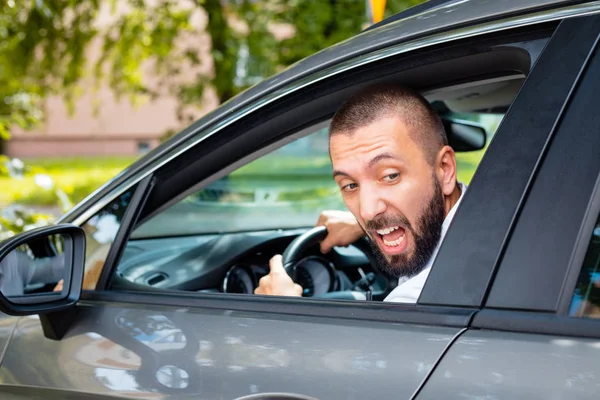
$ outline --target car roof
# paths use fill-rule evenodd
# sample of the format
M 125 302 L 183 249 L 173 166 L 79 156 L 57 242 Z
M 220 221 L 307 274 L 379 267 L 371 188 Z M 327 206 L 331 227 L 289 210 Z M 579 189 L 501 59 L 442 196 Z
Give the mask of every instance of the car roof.
M 205 115 L 183 131 L 148 153 L 76 206 L 60 218 L 59 222 L 71 221 L 87 207 L 106 195 L 116 187 L 121 185 L 133 175 L 137 175 L 155 160 L 163 157 L 184 144 L 199 131 L 230 115 L 243 107 L 256 101 L 267 94 L 271 94 L 303 78 L 348 60 L 389 46 L 423 37 L 477 24 L 559 7 L 573 4 L 573 1 L 553 0 L 433 0 L 397 14 L 368 29 L 348 39 L 314 54 L 294 64 L 278 74 L 266 79 L 229 100 L 213 111 Z
M 426 0 L 419 4 L 397 13 L 377 23 L 373 24 L 366 28 L 363 32 L 368 30 L 372 30 L 388 24 L 392 22 L 410 17 L 439 8 L 439 6 L 448 4 L 457 1 L 455 0 Z

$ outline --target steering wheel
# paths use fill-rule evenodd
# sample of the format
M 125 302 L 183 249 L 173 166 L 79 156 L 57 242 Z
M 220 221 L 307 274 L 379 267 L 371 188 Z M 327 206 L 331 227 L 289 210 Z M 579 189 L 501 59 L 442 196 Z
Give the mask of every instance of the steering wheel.
M 282 260 L 283 266 L 289 276 L 296 282 L 296 269 L 297 263 L 301 260 L 303 253 L 316 244 L 323 240 L 327 235 L 327 228 L 323 226 L 317 226 L 294 239 L 286 249 L 282 256 Z M 313 297 L 336 299 L 366 300 L 366 295 L 362 292 L 346 290 L 346 291 L 331 292 L 318 296 Z M 372 253 L 366 237 L 362 237 L 352 244 L 363 252 L 367 257 L 373 268 L 377 271 L 377 263 Z

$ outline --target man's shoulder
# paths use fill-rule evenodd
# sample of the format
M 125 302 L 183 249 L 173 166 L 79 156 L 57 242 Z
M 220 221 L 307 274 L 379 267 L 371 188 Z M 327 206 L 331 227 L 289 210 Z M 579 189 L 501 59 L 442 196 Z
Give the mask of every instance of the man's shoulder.
M 387 302 L 409 303 L 412 304 L 416 303 L 420 295 L 432 267 L 429 266 L 415 276 L 408 279 L 399 284 L 383 301 Z

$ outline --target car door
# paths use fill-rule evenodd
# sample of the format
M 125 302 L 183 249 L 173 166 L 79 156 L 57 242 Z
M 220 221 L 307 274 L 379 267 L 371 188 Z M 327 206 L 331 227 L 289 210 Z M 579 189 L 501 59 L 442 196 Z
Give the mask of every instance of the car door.
M 46 339 L 37 318 L 20 319 L 2 366 L 4 385 L 0 390 L 25 397 L 42 393 L 38 388 L 46 388 L 45 398 L 63 398 L 71 391 L 110 395 L 126 398 L 136 396 L 150 397 L 170 395 L 175 398 L 235 399 L 258 393 L 266 399 L 269 393 L 284 393 L 294 398 L 356 398 L 368 396 L 372 392 L 410 397 L 448 344 L 468 322 L 471 310 L 441 308 L 418 311 L 400 305 L 384 307 L 375 304 L 302 299 L 243 297 L 216 293 L 160 292 L 147 287 L 146 293 L 111 290 L 91 293 L 83 297 L 65 337 L 58 341 Z M 144 180 L 133 193 L 131 206 L 122 217 L 123 224 L 132 218 L 135 202 L 149 192 L 151 180 Z M 404 383 L 398 387 L 393 378 L 400 372 Z M 121 239 L 121 229 L 115 236 L 115 244 Z M 23 358 L 34 361 L 24 363 Z
M 542 54 L 528 51 L 527 66 L 538 61 L 521 90 L 479 168 L 447 237 L 427 284 L 417 305 L 243 296 L 210 293 L 110 290 L 110 283 L 135 224 L 196 187 L 202 187 L 208 179 L 235 165 L 251 154 L 281 140 L 315 120 L 328 115 L 334 97 L 343 98 L 357 86 L 344 74 L 326 79 L 308 76 L 306 80 L 320 83 L 283 98 L 276 107 L 265 107 L 248 115 L 167 163 L 127 192 L 123 203 L 110 203 L 101 210 L 95 233 L 107 231 L 99 250 L 108 248 L 97 291 L 85 292 L 77 308 L 66 314 L 46 316 L 45 333 L 36 317 L 19 319 L 0 369 L 3 393 L 20 399 L 43 393 L 45 398 L 76 398 L 109 395 L 120 398 L 203 398 L 207 399 L 276 398 L 362 399 L 378 397 L 409 398 L 416 394 L 448 347 L 463 334 L 483 300 L 496 262 L 494 255 L 503 251 L 503 243 L 520 209 L 520 204 L 562 102 L 549 100 L 541 105 L 533 134 L 521 140 L 516 125 L 530 100 L 556 81 L 550 72 L 567 34 L 559 29 Z M 506 40 L 498 35 L 478 38 L 461 47 L 450 41 L 447 46 L 423 53 L 408 53 L 406 58 L 354 71 L 352 77 L 363 76 L 361 84 L 385 75 L 386 70 L 419 61 L 427 68 L 432 58 L 442 62 L 450 52 L 470 53 L 480 46 L 507 48 L 489 40 Z M 577 74 L 573 65 L 584 61 L 569 57 L 570 74 L 562 75 L 556 98 L 564 100 Z M 507 160 L 498 160 L 508 151 L 511 161 L 525 168 L 512 180 L 500 179 L 491 186 L 490 179 L 506 172 Z M 497 192 L 510 194 L 503 199 L 502 214 L 482 208 L 481 200 L 495 202 Z M 494 223 L 491 235 L 471 235 L 473 223 Z M 554 23 L 532 28 L 538 40 L 554 33 Z M 463 64 L 453 72 L 461 73 L 470 68 L 481 72 L 482 64 Z M 418 74 L 424 87 L 439 75 Z M 482 273 L 468 275 L 461 260 Z M 475 29 L 462 32 L 466 38 L 481 32 Z M 524 30 L 505 34 L 519 39 Z M 479 252 L 490 256 L 484 259 L 473 257 Z M 450 252 L 460 252 L 459 257 L 449 257 Z
M 582 61 L 578 75 L 567 102 L 557 118 L 545 157 L 541 161 L 518 222 L 507 240 L 508 244 L 501 258 L 493 285 L 485 300 L 485 308 L 475 316 L 470 329 L 458 339 L 437 367 L 417 399 L 453 398 L 568 399 L 596 399 L 600 388 L 600 370 L 598 366 L 600 329 L 598 318 L 599 225 L 600 203 L 600 159 L 597 154 L 600 143 L 600 120 L 595 105 L 600 83 L 600 57 L 598 50 L 600 19 L 595 15 L 580 22 L 579 27 L 571 26 L 571 44 Z M 569 57 L 566 50 L 561 56 L 562 61 Z M 548 89 L 546 96 L 553 96 L 554 92 Z

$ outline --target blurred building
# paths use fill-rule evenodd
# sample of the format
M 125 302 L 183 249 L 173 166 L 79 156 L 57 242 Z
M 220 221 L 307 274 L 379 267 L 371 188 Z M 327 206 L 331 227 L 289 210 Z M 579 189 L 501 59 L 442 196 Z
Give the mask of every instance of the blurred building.
M 119 100 L 106 85 L 94 93 L 94 82 L 92 78 L 83 81 L 80 88 L 82 95 L 76 102 L 74 114 L 70 114 L 62 98 L 54 97 L 46 99 L 46 120 L 40 128 L 26 132 L 17 128 L 12 131 L 13 137 L 9 142 L 3 144 L 3 151 L 7 156 L 23 158 L 84 156 L 133 156 L 142 154 L 157 146 L 168 131 L 178 131 L 190 123 L 177 120 L 178 99 L 168 92 L 168 85 L 152 75 L 152 65 L 144 65 L 144 83 L 162 94 L 153 100 L 148 99 L 135 106 L 126 97 Z M 195 2 L 181 0 L 180 7 L 194 7 L 191 24 L 196 28 L 192 34 L 186 34 L 177 39 L 181 49 L 196 48 L 201 66 L 179 65 L 180 73 L 174 78 L 179 83 L 192 81 L 199 73 L 204 76 L 213 74 L 210 36 L 205 30 L 207 19 L 204 10 L 195 6 Z M 242 80 L 244 84 L 256 83 L 265 77 L 252 76 L 246 48 L 240 48 L 236 81 Z M 96 22 L 100 32 L 116 20 L 120 14 L 128 11 L 126 2 L 118 2 L 116 13 L 111 13 L 111 1 L 106 2 Z M 186 109 L 186 115 L 192 115 L 196 119 L 217 107 L 219 102 L 213 91 L 206 88 L 202 103 L 197 107 Z M 294 34 L 293 26 L 272 23 L 270 30 L 279 41 Z M 87 58 L 90 62 L 90 71 L 101 53 L 101 40 L 95 40 L 88 50 Z M 243 21 L 231 20 L 233 29 L 247 32 L 249 28 Z
M 80 88 L 83 95 L 76 101 L 74 114 L 70 115 L 61 97 L 48 98 L 45 105 L 46 120 L 42 126 L 33 131 L 13 130 L 13 138 L 8 142 L 3 144 L 3 152 L 12 157 L 26 158 L 78 156 L 130 156 L 142 154 L 159 144 L 160 138 L 169 130 L 180 130 L 183 123 L 177 119 L 176 111 L 178 103 L 176 98 L 165 90 L 159 97 L 151 101 L 147 100 L 136 106 L 132 105 L 128 98 L 118 100 L 108 87 L 101 87 L 97 93 L 93 93 L 94 81 L 90 78 L 82 83 Z M 182 38 L 180 42 L 182 47 L 192 43 L 198 50 L 200 60 L 210 60 L 210 37 L 204 30 L 206 23 L 206 15 L 200 10 L 194 13 L 193 24 L 198 28 L 195 34 Z M 206 90 L 203 104 L 192 111 L 194 116 L 199 117 L 219 105 L 216 97 L 210 90 Z M 182 74 L 177 80 L 193 79 L 199 71 L 204 74 L 212 72 L 212 65 L 208 62 L 196 67 L 182 66 Z M 111 13 L 108 1 L 97 21 L 99 28 L 106 26 L 118 17 Z M 101 53 L 101 43 L 99 39 L 87 49 L 91 75 L 91 66 Z M 151 65 L 146 67 L 145 82 L 154 88 L 161 89 L 158 79 L 151 74 Z M 127 11 L 121 6 L 117 13 Z

